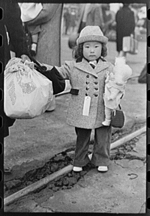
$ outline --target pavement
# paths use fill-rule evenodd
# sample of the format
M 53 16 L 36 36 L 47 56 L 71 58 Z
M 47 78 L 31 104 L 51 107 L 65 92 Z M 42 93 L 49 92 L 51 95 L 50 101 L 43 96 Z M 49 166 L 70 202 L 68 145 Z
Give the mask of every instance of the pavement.
M 92 169 L 83 177 L 70 189 L 66 189 L 58 191 L 53 193 L 49 187 L 47 187 L 36 193 L 33 193 L 21 198 L 14 203 L 10 205 L 5 207 L 5 212 L 62 212 L 77 212 L 112 213 L 146 213 L 146 144 L 146 138 L 145 134 L 142 134 L 136 143 L 136 147 L 133 152 L 128 152 L 128 158 L 124 159 L 116 160 L 112 160 L 109 169 L 108 173 L 100 173 L 94 168 Z
M 139 159 L 131 160 L 125 159 L 121 159 L 123 160 L 112 161 L 108 172 L 103 174 L 96 171 L 96 169 L 92 169 L 88 174 L 75 185 L 72 189 L 59 191 L 57 192 L 45 202 L 40 205 L 45 208 L 49 207 L 54 212 L 93 212 L 116 213 L 145 213 L 146 189 L 146 164 Z M 140 158 L 146 155 L 146 148 L 140 152 L 140 146 L 144 144 L 146 140 L 144 135 L 142 135 L 137 143 L 136 150 L 136 155 Z
M 137 213 L 145 211 L 146 189 L 145 191 L 146 183 L 146 165 L 139 159 L 129 160 L 125 160 L 121 160 L 112 162 L 108 173 L 102 174 L 98 173 L 95 169 L 88 172 L 85 179 L 70 190 L 57 192 L 51 197 L 45 201 L 41 201 L 40 206 L 33 199 L 28 202 L 26 198 L 25 209 L 29 211 L 61 211 L 65 212 L 72 211 L 86 212 L 90 211 L 101 212 L 115 212 Z M 10 129 L 10 136 L 5 138 L 4 143 L 4 166 L 10 169 L 11 173 L 4 176 L 4 181 L 11 181 L 24 176 L 26 172 L 42 166 L 52 157 L 56 154 L 64 151 L 69 148 L 75 147 L 75 143 L 76 137 L 74 128 L 66 124 L 66 116 L 68 103 L 70 95 L 66 94 L 58 97 L 56 97 L 56 106 L 55 110 L 51 112 L 47 112 L 40 116 L 33 119 L 28 119 L 16 120 L 15 124 Z M 121 130 L 129 130 L 137 123 L 146 123 L 146 84 L 140 84 L 137 82 L 137 78 L 132 78 L 128 83 L 126 87 L 126 94 L 122 101 L 122 108 L 125 112 L 126 118 L 125 127 Z M 146 62 L 146 43 L 142 41 L 143 42 L 139 42 L 139 53 L 136 55 L 127 55 L 127 62 L 133 70 L 133 77 L 139 75 Z M 140 158 L 143 154 L 146 158 L 146 134 L 141 135 L 136 147 L 138 149 L 137 153 Z M 71 58 L 71 50 L 68 49 L 67 42 L 68 38 L 64 36 L 62 39 L 62 64 L 66 58 L 67 59 Z M 114 62 L 114 59 L 117 54 L 115 50 L 115 42 L 109 42 L 108 47 L 109 54 L 107 58 L 109 61 Z M 142 145 L 142 151 L 140 149 Z

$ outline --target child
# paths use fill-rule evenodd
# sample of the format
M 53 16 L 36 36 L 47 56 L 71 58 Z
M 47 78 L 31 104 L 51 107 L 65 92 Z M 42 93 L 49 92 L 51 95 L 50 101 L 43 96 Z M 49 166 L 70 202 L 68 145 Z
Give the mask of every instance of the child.
M 97 167 L 99 172 L 104 172 L 108 171 L 109 160 L 110 152 L 111 128 L 110 126 L 106 127 L 101 124 L 104 120 L 104 107 L 103 96 L 105 83 L 106 73 L 113 73 L 113 65 L 105 60 L 103 59 L 107 54 L 107 50 L 106 46 L 108 39 L 103 34 L 99 26 L 87 26 L 83 28 L 77 40 L 76 61 L 66 61 L 65 64 L 60 67 L 55 67 L 65 79 L 69 79 L 72 88 L 70 92 L 71 96 L 70 102 L 68 108 L 67 119 L 67 123 L 75 127 L 75 131 L 77 136 L 76 145 L 75 155 L 73 167 L 73 171 L 78 172 L 82 171 L 82 168 L 89 163 L 90 159 L 88 156 L 88 149 L 90 141 L 90 137 L 92 129 L 96 130 L 95 131 L 94 145 L 91 163 Z M 48 69 L 52 69 L 52 66 L 46 65 Z
M 111 115 L 112 111 L 117 109 L 119 104 L 120 104 L 121 99 L 125 93 L 125 86 L 127 82 L 127 80 L 131 77 L 132 73 L 132 71 L 130 67 L 126 64 L 125 63 L 125 58 L 123 57 L 117 57 L 116 60 L 114 69 L 114 73 L 111 74 L 111 73 L 107 75 L 107 78 L 105 82 L 106 83 L 105 86 L 104 101 L 105 107 L 105 121 L 101 123 L 105 126 L 109 126 L 111 122 Z

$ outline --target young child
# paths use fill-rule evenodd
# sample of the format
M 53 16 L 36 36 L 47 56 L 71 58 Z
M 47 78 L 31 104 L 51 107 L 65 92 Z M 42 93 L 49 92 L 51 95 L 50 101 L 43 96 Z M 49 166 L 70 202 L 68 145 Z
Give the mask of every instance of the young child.
M 123 57 L 118 57 L 115 62 L 114 73 L 109 73 L 107 74 L 107 78 L 105 82 L 104 105 L 105 103 L 105 121 L 101 123 L 105 126 L 109 126 L 111 122 L 111 117 L 112 111 L 117 109 L 119 104 L 120 104 L 121 99 L 125 93 L 125 86 L 127 82 L 127 80 L 131 77 L 132 73 L 132 69 L 125 63 L 125 58 Z
M 71 87 L 72 87 L 70 92 L 71 94 L 70 102 L 68 108 L 67 119 L 67 123 L 75 127 L 75 131 L 77 136 L 76 145 L 75 155 L 73 167 L 73 171 L 78 172 L 82 171 L 83 167 L 89 163 L 90 159 L 88 155 L 88 149 L 90 141 L 90 137 L 92 129 L 96 130 L 95 131 L 94 144 L 92 157 L 90 162 L 97 167 L 99 172 L 104 172 L 108 171 L 110 151 L 111 129 L 110 125 L 108 127 L 101 125 L 104 120 L 104 104 L 103 97 L 105 84 L 106 74 L 109 73 L 113 73 L 113 65 L 105 60 L 103 59 L 107 54 L 107 50 L 106 46 L 108 39 L 103 34 L 99 26 L 87 26 L 81 31 L 77 40 L 76 59 L 71 61 L 66 61 L 65 64 L 60 67 L 55 67 L 64 78 L 70 80 Z M 45 65 L 47 69 L 51 69 L 54 67 L 49 65 Z

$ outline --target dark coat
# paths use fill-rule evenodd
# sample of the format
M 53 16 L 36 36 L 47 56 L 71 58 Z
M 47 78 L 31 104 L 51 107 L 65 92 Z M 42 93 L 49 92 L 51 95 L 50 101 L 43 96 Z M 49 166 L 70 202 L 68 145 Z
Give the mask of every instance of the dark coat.
M 130 36 L 131 33 L 134 33 L 135 26 L 135 22 L 134 13 L 128 6 L 123 6 L 122 8 L 117 11 L 116 16 L 116 40 L 117 50 L 118 52 L 122 50 L 122 45 L 123 37 L 126 36 Z
M 21 12 L 17 2 L 14 0 L 5 1 L 7 0 L 1 0 L 0 3 L 0 7 L 3 8 L 4 12 L 4 14 L 3 12 L 4 17 L 0 22 L 0 32 L 3 36 L 3 46 L 0 50 L 0 60 L 3 64 L 3 69 L 4 69 L 7 63 L 10 58 L 10 47 L 8 43 L 6 32 L 6 28 L 8 33 L 9 37 L 9 40 L 13 48 L 13 50 L 16 54 L 16 57 L 21 57 L 22 54 L 30 55 L 29 54 L 27 47 L 26 39 L 24 30 L 22 24 L 21 17 L 20 19 Z M 4 132 L 4 137 L 8 136 L 9 132 L 8 128 L 13 125 L 13 124 L 15 120 L 10 118 L 5 115 L 4 111 L 2 111 L 4 127 L 3 126 Z M 1 73 L 1 79 L 0 77 L 1 85 L 3 88 L 4 79 Z

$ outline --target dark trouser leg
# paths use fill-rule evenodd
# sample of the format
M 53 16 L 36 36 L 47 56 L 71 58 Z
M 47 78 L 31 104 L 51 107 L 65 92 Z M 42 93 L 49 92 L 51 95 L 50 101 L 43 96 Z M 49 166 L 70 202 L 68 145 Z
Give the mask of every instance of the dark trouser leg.
M 82 167 L 86 165 L 89 161 L 88 154 L 88 150 L 90 141 L 91 129 L 85 129 L 79 128 L 75 128 L 76 133 L 77 135 L 76 146 L 74 162 L 74 166 Z
M 96 128 L 95 131 L 94 144 L 93 153 L 91 161 L 95 166 L 108 166 L 109 164 L 110 150 L 111 134 L 111 127 L 99 127 L 101 128 Z

